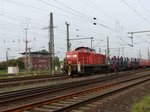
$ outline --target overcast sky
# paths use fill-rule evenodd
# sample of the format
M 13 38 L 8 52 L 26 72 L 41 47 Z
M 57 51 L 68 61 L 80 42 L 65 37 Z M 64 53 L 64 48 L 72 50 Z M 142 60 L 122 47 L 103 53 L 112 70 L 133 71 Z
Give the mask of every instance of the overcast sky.
M 70 39 L 77 38 L 90 37 L 94 37 L 93 46 L 98 53 L 100 47 L 103 54 L 106 49 L 106 38 L 109 37 L 110 45 L 110 55 L 116 55 L 134 57 L 139 57 L 139 50 L 141 50 L 142 56 L 143 58 L 147 58 L 147 50 L 150 45 L 150 32 L 146 33 L 142 33 L 134 34 L 134 46 L 132 47 L 128 45 L 132 43 L 130 38 L 130 35 L 126 32 L 149 30 L 150 22 L 150 8 L 149 10 L 150 0 L 88 0 L 0 0 L 0 61 L 5 59 L 6 55 L 6 51 L 9 47 L 9 58 L 16 58 L 22 55 L 18 54 L 25 51 L 25 33 L 24 29 L 28 27 L 28 38 L 29 42 L 28 47 L 31 47 L 31 51 L 35 51 L 44 49 L 48 50 L 48 30 L 43 28 L 47 27 L 49 23 L 49 16 L 50 12 L 53 12 L 54 22 L 54 29 L 55 51 L 56 55 L 60 57 L 60 58 L 64 58 L 66 50 L 66 27 L 65 22 L 68 22 L 70 25 Z M 90 47 L 90 40 L 81 40 L 71 41 L 71 49 L 81 46 L 85 46 Z M 124 48 L 124 54 L 121 49 Z M 120 52 L 119 53 L 118 48 L 120 48 Z M 96 17 L 96 20 L 92 19 Z M 97 25 L 93 25 L 94 22 Z

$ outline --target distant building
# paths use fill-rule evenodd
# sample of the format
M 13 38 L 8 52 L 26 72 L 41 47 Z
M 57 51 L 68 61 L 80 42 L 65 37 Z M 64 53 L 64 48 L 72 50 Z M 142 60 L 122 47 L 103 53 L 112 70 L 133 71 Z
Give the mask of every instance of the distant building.
M 49 57 L 49 53 L 34 52 L 27 53 L 28 56 L 27 57 L 28 62 L 27 60 L 28 64 L 26 65 L 28 65 L 28 69 L 37 70 L 45 70 L 49 69 L 50 58 Z M 26 64 L 25 61 L 26 63 L 25 58 L 25 53 L 21 53 L 24 57 L 24 62 L 25 66 Z

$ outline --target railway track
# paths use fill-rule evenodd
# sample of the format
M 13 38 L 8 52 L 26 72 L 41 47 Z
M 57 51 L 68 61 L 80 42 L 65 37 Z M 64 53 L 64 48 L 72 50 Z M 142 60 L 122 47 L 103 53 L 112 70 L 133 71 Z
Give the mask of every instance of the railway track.
M 32 84 L 37 82 L 41 82 L 53 80 L 65 79 L 69 77 L 68 76 L 62 75 L 51 76 L 47 75 L 43 75 L 41 76 L 34 76 L 22 77 L 10 78 L 0 79 L 0 88 L 2 88 L 12 86 L 16 86 L 23 83 L 24 84 Z
M 51 80 L 56 80 L 68 78 L 70 76 L 66 76 L 61 74 L 58 74 L 54 76 L 45 75 L 33 76 L 20 77 L 10 78 L 6 78 L 0 79 L 0 88 L 8 87 L 17 86 L 21 84 L 30 84 L 38 82 L 50 81 Z M 129 71 L 129 73 L 132 72 L 134 71 Z M 146 69 L 141 69 L 143 71 Z M 136 72 L 138 72 L 137 70 Z
M 17 86 L 21 84 L 32 84 L 38 82 L 38 83 L 41 82 L 54 80 L 65 79 L 69 77 L 69 76 L 64 75 L 60 74 L 57 74 L 53 76 L 47 75 L 32 76 L 20 77 L 10 78 L 6 78 L 0 79 L 0 88 L 8 87 Z M 148 69 L 140 69 L 136 71 L 130 71 L 127 73 L 133 72 L 144 71 Z M 123 71 L 121 74 L 124 73 Z
M 96 78 L 91 80 L 91 79 L 83 81 L 82 84 L 80 81 L 72 82 L 73 83 L 68 82 L 63 84 L 63 86 L 62 88 L 62 84 L 59 84 L 47 86 L 34 88 L 27 89 L 11 92 L 4 93 L 0 94 L 0 104 L 3 104 L 11 101 L 20 100 L 22 99 L 31 97 L 32 98 L 34 96 L 36 96 L 48 93 L 53 93 L 51 92 L 55 93 L 55 92 L 63 90 L 68 89 L 75 87 L 77 87 L 85 85 L 92 83 L 96 83 L 104 81 L 113 79 L 121 77 L 123 77 L 123 76 L 119 75 L 115 75 L 110 77 L 109 76 L 101 78 L 102 79 L 98 79 Z M 124 78 L 125 77 L 127 76 L 124 76 Z
M 39 79 L 43 78 L 56 77 L 62 76 L 62 74 L 58 74 L 53 76 L 49 75 L 44 75 L 30 76 L 23 76 L 10 78 L 1 78 L 0 81 L 2 83 L 7 82 L 20 81 L 26 80 Z
M 90 103 L 101 98 L 107 97 L 113 94 L 115 94 L 119 92 L 134 86 L 150 80 L 150 75 L 148 74 L 143 76 L 130 79 L 124 80 L 117 82 L 104 85 L 102 85 L 98 87 L 90 88 L 82 91 L 71 93 L 66 95 L 60 96 L 43 101 L 39 102 L 37 102 L 33 103 L 18 107 L 14 108 L 10 110 L 6 110 L 5 112 L 10 111 L 23 111 L 27 110 L 27 112 L 61 112 L 65 112 L 76 111 L 72 109 L 74 109 L 79 108 L 86 104 Z
M 43 94 L 43 95 L 47 93 L 55 93 L 59 91 L 68 89 L 74 87 L 74 88 L 76 87 L 83 86 L 84 84 L 86 85 L 90 83 L 97 83 L 101 81 L 105 81 L 109 79 L 114 79 L 118 77 L 118 78 L 123 76 L 119 75 L 116 75 L 112 77 L 106 77 L 103 79 L 97 79 L 85 81 L 83 83 L 75 82 L 62 85 L 61 83 L 61 85 L 53 86 L 50 87 L 50 86 L 46 88 L 41 88 L 35 89 L 35 88 L 31 90 L 31 89 L 26 91 L 18 92 L 15 93 L 1 94 L 0 98 L 1 100 L 0 99 L 1 103 L 0 101 L 1 104 L 7 103 L 13 101 L 19 100 L 27 98 L 32 98 L 34 96 L 38 96 Z M 28 105 L 28 106 L 26 105 L 22 105 L 24 106 L 8 109 L 8 110 L 6 109 L 2 110 L 7 112 L 10 111 L 16 111 L 14 110 L 12 109 L 18 109 L 22 111 L 22 109 L 25 110 L 23 109 L 28 109 L 32 108 Z M 45 102 L 50 102 L 50 100 L 45 100 L 47 101 L 42 102 L 38 102 L 31 104 L 35 106 L 32 107 L 36 106 L 43 105 L 44 102 L 44 106 L 45 104 Z M 103 88 L 112 86 L 113 85 L 113 86 L 118 84 L 122 82 L 118 82 L 113 84 L 111 82 L 112 85 L 108 84 L 106 85 L 108 86 L 104 85 L 103 84 Z M 138 79 L 143 77 L 145 76 L 140 76 L 140 77 L 136 78 Z M 65 96 L 59 96 L 59 98 L 63 98 Z M 86 91 L 84 91 L 77 93 L 79 94 L 83 92 L 83 93 Z M 32 109 L 34 110 L 38 109 L 36 108 Z M 53 98 L 53 100 L 51 99 L 53 102 L 54 100 Z M 49 89 L 49 90 L 46 89 L 50 88 Z M 127 79 L 130 80 L 131 80 L 131 79 Z M 131 78 L 133 79 L 135 78 Z
M 17 74 L 0 74 L 0 78 L 4 78 L 5 76 L 5 78 L 8 77 L 12 77 L 16 75 Z

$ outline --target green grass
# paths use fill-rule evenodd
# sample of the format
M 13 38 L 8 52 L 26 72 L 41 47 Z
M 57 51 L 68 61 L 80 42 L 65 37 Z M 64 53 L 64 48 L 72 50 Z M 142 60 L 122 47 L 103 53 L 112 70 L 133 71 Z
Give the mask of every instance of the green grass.
M 28 71 L 28 75 L 27 73 L 26 75 L 24 70 L 20 70 L 19 73 L 20 74 L 12 75 L 13 74 L 6 75 L 4 74 L 8 74 L 6 70 L 0 70 L 0 79 L 7 78 L 21 77 L 32 76 L 45 75 L 49 75 L 49 70 L 39 71 Z M 60 73 L 59 69 L 56 73 L 55 71 L 56 74 L 60 74 Z
M 0 70 L 0 75 L 3 74 L 7 74 L 7 70 Z
M 150 112 L 150 96 L 147 96 L 145 97 L 141 100 L 133 105 L 131 109 L 131 112 Z

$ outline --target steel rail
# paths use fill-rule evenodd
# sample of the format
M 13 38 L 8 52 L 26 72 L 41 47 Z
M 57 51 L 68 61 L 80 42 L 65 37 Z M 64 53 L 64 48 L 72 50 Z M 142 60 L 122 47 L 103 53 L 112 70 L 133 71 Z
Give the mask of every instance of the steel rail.
M 78 100 L 79 99 L 79 101 L 78 101 L 77 102 L 70 105 L 64 106 L 66 107 L 61 107 L 54 110 L 53 112 L 67 112 L 73 109 L 78 108 L 90 103 L 100 99 L 105 98 L 109 96 L 125 90 L 137 85 L 141 84 L 142 83 L 146 83 L 144 82 L 150 81 L 150 77 L 148 74 L 147 77 L 143 77 L 142 79 L 138 79 L 128 82 L 129 81 L 125 82 L 127 81 L 123 82 L 119 82 L 124 84 L 120 85 L 119 84 L 113 85 L 107 85 L 106 88 L 108 88 L 108 89 L 108 90 L 100 92 L 98 91 L 97 93 L 93 93 L 87 96 L 83 96 L 82 94 L 81 98 L 79 95 L 78 99 L 75 99 Z M 37 108 L 37 110 L 42 110 L 41 108 Z M 111 90 L 111 88 L 112 88 L 114 89 Z M 96 89 L 95 91 L 97 91 Z M 110 91 L 109 89 L 110 88 Z M 35 109 L 36 111 L 36 108 Z
M 35 78 L 34 80 L 34 78 L 22 80 L 20 77 L 20 81 L 18 78 L 18 81 L 14 81 L 8 82 L 10 81 L 6 82 L 1 82 L 0 84 L 0 88 L 10 87 L 11 85 L 11 87 L 14 86 L 19 86 L 21 84 L 33 84 L 33 83 L 47 81 L 52 80 L 56 80 L 68 78 L 68 76 L 57 76 L 53 77 L 49 77 L 39 78 Z
M 61 74 L 60 74 L 58 75 L 51 76 L 49 75 L 44 75 L 30 76 L 23 76 L 10 78 L 0 78 L 0 83 L 10 82 L 19 81 L 27 80 L 38 79 L 47 78 L 54 77 L 52 78 L 57 77 L 66 76 Z
M 67 89 L 74 87 L 77 87 L 87 85 L 91 83 L 94 84 L 94 83 L 98 83 L 100 82 L 109 80 L 121 77 L 126 77 L 126 75 L 122 75 L 116 74 L 118 75 L 114 75 L 110 77 L 111 76 L 106 76 L 100 79 L 95 78 L 91 80 L 92 79 L 85 80 L 85 81 L 81 83 L 80 81 L 72 82 L 71 83 L 69 82 L 62 84 L 51 85 L 42 87 L 31 88 L 29 89 L 19 90 L 17 91 L 4 93 L 0 94 L 0 104 L 4 104 L 12 101 L 19 100 L 32 97 L 34 96 L 43 95 L 41 94 L 51 93 Z M 132 73 L 128 74 L 131 75 L 132 75 Z
M 30 84 L 38 82 L 46 81 L 51 80 L 55 80 L 60 79 L 64 77 L 65 78 L 69 77 L 70 76 L 60 75 L 58 74 L 54 76 L 45 75 L 35 76 L 20 77 L 12 78 L 0 79 L 0 88 L 8 87 L 13 86 L 17 86 L 21 84 Z M 146 69 L 141 69 L 137 70 L 136 72 L 141 71 L 148 70 Z M 127 71 L 130 73 L 130 72 L 134 72 L 136 71 Z M 121 74 L 124 72 L 120 72 Z M 112 74 L 114 74 L 113 72 Z
M 81 95 L 89 93 L 92 91 L 103 90 L 101 89 L 107 88 L 118 85 L 121 83 L 123 83 L 134 80 L 138 80 L 143 77 L 147 77 L 146 76 L 150 78 L 149 74 L 144 76 L 143 76 L 130 79 L 126 80 L 113 83 L 108 84 L 98 87 L 92 88 L 85 90 L 69 94 L 57 97 L 43 101 L 33 103 L 24 105 L 22 106 L 17 107 L 10 109 L 6 110 L 8 109 L 4 110 L 4 112 L 13 111 L 20 111 L 33 108 L 38 106 L 45 105 L 47 104 L 56 102 L 61 101 L 65 99 L 70 98 Z

